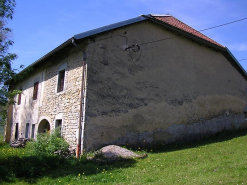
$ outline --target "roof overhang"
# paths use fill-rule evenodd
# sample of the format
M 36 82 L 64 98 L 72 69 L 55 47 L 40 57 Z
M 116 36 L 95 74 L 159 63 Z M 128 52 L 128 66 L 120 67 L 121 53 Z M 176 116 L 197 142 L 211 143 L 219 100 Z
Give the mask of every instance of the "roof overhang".
M 222 52 L 225 57 L 231 62 L 234 64 L 235 64 L 235 66 L 239 71 L 245 78 L 247 81 L 247 75 L 246 71 L 241 65 L 231 52 L 226 46 L 226 50 L 223 52 Z
M 60 45 L 45 55 L 43 56 L 39 59 L 34 62 L 18 73 L 16 76 L 21 76 L 21 75 L 25 76 L 25 73 L 40 65 L 42 63 L 48 58 L 52 56 L 56 53 L 60 51 L 69 45 L 72 44 L 72 38 L 70 38 Z M 11 83 L 13 79 L 9 80 L 4 83 L 6 85 Z M 17 78 L 18 80 L 18 77 Z
M 138 16 L 138 17 L 124 21 L 123 21 L 116 23 L 112 24 L 102 27 L 88 31 L 74 35 L 74 39 L 78 39 L 77 40 L 92 36 L 97 34 L 101 33 L 118 28 L 142 21 L 147 20 L 147 18 L 142 16 Z

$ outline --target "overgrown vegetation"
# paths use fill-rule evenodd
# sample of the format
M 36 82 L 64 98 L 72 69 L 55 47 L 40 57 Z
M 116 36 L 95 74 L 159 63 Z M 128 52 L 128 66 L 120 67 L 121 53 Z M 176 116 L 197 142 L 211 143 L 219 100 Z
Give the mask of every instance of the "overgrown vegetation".
M 225 133 L 206 140 L 190 143 L 178 145 L 162 145 L 156 149 L 148 150 L 148 157 L 144 159 L 140 159 L 125 161 L 119 161 L 109 165 L 97 165 L 92 162 L 86 161 L 83 155 L 78 161 L 73 157 L 65 158 L 58 155 L 38 155 L 31 152 L 30 148 L 20 149 L 11 148 L 7 145 L 0 145 L 0 182 L 7 184 L 28 184 L 32 183 L 43 184 L 122 184 L 190 184 L 247 184 L 247 166 L 247 129 L 233 133 Z M 139 149 L 136 153 L 141 153 L 143 149 Z
M 53 130 L 52 129 L 51 133 L 46 133 L 38 134 L 37 139 L 37 140 L 33 142 L 29 142 L 26 147 L 33 154 L 39 156 L 49 156 L 60 155 L 67 156 L 69 153 L 69 149 L 68 151 L 69 145 L 65 140 L 62 136 L 61 138 L 60 128 L 57 128 Z
M 50 170 L 55 169 L 63 165 L 67 164 L 70 160 L 65 160 L 68 154 L 68 150 L 69 146 L 63 137 L 60 136 L 60 131 L 58 127 L 51 132 L 52 133 L 47 133 L 39 134 L 36 141 L 29 142 L 26 146 L 26 148 L 11 148 L 7 145 L 2 143 L 0 146 L 2 146 L 1 150 L 2 154 L 0 160 L 1 165 L 0 168 L 0 179 L 7 181 L 12 181 L 13 178 L 31 178 L 36 177 L 44 173 L 49 169 Z

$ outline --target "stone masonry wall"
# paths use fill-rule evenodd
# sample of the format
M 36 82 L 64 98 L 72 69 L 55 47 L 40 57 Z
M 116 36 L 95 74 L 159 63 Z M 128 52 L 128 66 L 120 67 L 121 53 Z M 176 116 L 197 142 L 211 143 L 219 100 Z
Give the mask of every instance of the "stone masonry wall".
M 80 108 L 80 93 L 81 89 L 82 69 L 82 56 L 80 52 L 74 50 L 74 51 L 65 56 L 61 56 L 53 60 L 52 63 L 54 64 L 46 68 L 45 79 L 45 83 L 44 94 L 42 102 L 42 105 L 39 110 L 40 120 L 47 118 L 49 118 L 52 130 L 55 127 L 55 123 L 56 119 L 62 119 L 62 134 L 69 143 L 72 150 L 76 148 L 76 141 L 78 129 Z M 67 65 L 65 72 L 65 84 L 64 91 L 58 93 L 56 92 L 58 77 L 58 70 L 60 66 L 65 64 Z
M 51 130 L 55 128 L 55 121 L 58 119 L 62 119 L 62 134 L 69 143 L 71 151 L 76 148 L 76 141 L 79 123 L 81 82 L 82 76 L 82 53 L 73 48 L 68 51 L 61 53 L 57 56 L 52 58 L 42 63 L 44 67 L 34 72 L 27 78 L 13 86 L 13 89 L 18 89 L 22 86 L 22 100 L 21 105 L 14 104 L 13 109 L 12 123 L 11 140 L 14 140 L 15 132 L 15 124 L 19 122 L 19 137 L 25 137 L 26 123 L 30 123 L 29 137 L 30 137 L 32 124 L 35 124 L 35 139 L 37 136 L 38 128 L 41 121 L 46 120 L 49 122 Z M 65 70 L 65 74 L 64 91 L 57 93 L 58 74 L 61 68 Z M 37 100 L 33 100 L 33 86 L 35 81 L 39 81 Z M 16 102 L 18 98 L 16 95 Z

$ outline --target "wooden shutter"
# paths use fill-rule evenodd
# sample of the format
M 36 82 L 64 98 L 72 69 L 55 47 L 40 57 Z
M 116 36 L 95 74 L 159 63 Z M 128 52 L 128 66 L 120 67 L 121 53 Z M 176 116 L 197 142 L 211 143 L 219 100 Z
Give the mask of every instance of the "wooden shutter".
M 35 82 L 34 85 L 33 96 L 33 100 L 36 100 L 37 99 L 38 91 L 38 86 L 39 82 Z
M 57 92 L 62 92 L 64 90 L 64 86 L 65 74 L 65 70 L 63 70 L 59 72 L 58 83 L 58 85 Z

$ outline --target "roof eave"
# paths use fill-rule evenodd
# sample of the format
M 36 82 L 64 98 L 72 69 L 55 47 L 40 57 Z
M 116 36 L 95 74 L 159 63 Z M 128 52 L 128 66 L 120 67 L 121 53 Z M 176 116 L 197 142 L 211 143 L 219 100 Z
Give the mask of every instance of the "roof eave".
M 226 48 L 225 52 L 226 50 L 227 56 L 228 54 L 235 63 L 240 70 L 245 76 L 245 77 L 247 81 L 247 74 L 245 70 L 238 61 L 227 47 L 224 48 Z
M 81 33 L 74 35 L 74 39 L 78 40 L 81 39 L 95 35 L 101 33 L 118 28 L 142 21 L 147 20 L 147 18 L 142 16 L 143 15 L 139 16 L 135 18 L 126 20 L 127 21 L 123 21 L 116 23 L 105 26 L 95 29 L 91 30 Z
M 28 66 L 26 67 L 21 71 L 17 74 L 15 75 L 22 75 L 31 68 L 33 68 L 41 63 L 45 60 L 52 56 L 53 55 L 57 52 L 58 52 L 62 49 L 69 45 L 70 44 L 72 44 L 72 38 L 71 38 L 67 40 L 63 43 L 54 49 L 52 50 L 48 53 L 43 56 L 39 59 L 34 62 Z M 7 85 L 11 83 L 13 79 L 7 81 L 3 84 Z
M 70 44 L 72 44 L 72 38 L 71 38 L 67 40 L 63 43 L 54 49 L 52 50 L 48 53 L 43 56 L 39 59 L 34 62 L 27 67 L 29 67 L 34 66 L 40 63 L 54 54 L 64 48 Z

